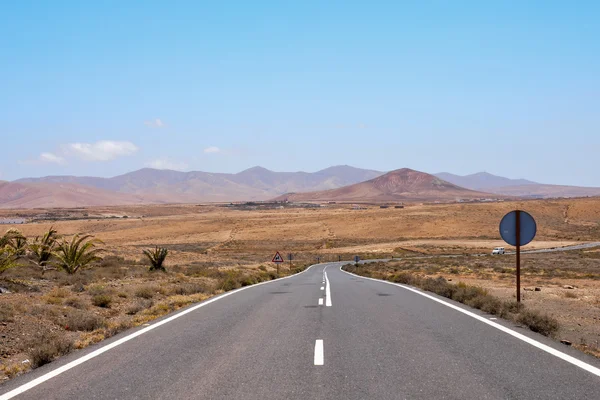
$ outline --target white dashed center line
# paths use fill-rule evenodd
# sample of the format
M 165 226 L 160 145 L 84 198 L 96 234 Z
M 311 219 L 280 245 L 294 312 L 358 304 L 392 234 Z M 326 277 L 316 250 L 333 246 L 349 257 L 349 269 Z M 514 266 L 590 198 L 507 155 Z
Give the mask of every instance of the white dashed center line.
M 323 340 L 316 340 L 314 354 L 314 365 L 324 365 L 324 357 Z

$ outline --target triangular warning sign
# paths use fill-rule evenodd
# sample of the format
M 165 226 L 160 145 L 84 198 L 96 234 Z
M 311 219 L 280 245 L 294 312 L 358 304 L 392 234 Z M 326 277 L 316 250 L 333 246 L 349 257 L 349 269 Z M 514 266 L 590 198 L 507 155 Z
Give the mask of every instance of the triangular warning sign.
M 275 256 L 273 257 L 272 262 L 277 263 L 281 263 L 285 261 L 283 259 L 279 252 L 276 252 Z

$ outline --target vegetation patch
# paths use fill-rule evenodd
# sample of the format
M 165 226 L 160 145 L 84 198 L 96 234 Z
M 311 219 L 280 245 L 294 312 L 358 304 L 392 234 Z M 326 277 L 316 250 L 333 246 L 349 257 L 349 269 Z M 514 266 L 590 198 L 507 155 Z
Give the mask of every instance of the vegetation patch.
M 481 310 L 524 325 L 533 331 L 546 336 L 555 337 L 560 328 L 558 321 L 554 318 L 534 310 L 526 310 L 524 305 L 510 301 L 503 301 L 491 295 L 483 288 L 463 283 L 454 284 L 449 282 L 444 277 L 424 277 L 408 272 L 395 273 L 379 269 L 377 265 L 362 264 L 364 265 L 347 264 L 343 267 L 346 271 L 360 275 L 415 286 L 442 296 Z

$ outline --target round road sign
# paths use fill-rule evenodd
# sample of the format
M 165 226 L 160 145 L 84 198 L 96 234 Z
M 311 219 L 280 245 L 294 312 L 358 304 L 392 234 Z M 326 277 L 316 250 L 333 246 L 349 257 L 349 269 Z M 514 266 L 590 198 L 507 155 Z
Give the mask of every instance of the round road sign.
M 520 224 L 520 241 L 519 245 L 523 246 L 531 242 L 535 237 L 537 229 L 536 223 L 533 217 L 525 211 L 517 210 L 510 212 L 504 216 L 500 223 L 500 233 L 503 240 L 513 246 L 517 246 L 517 213 L 519 214 Z

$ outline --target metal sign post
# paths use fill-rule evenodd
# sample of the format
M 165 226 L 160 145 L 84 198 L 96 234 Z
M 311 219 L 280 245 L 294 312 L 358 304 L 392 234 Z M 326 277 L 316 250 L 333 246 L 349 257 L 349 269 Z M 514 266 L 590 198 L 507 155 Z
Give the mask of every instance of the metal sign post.
M 517 301 L 519 304 L 521 300 L 520 285 L 520 244 L 521 240 L 520 236 L 520 216 L 521 212 L 520 210 L 516 210 L 516 241 L 516 283 L 517 291 L 516 295 Z
M 501 236 L 505 242 L 516 247 L 516 296 L 517 302 L 521 302 L 520 283 L 520 248 L 533 240 L 537 231 L 537 226 L 535 221 L 529 213 L 519 210 L 515 210 L 505 215 L 500 223 L 500 232 Z
M 292 266 L 293 254 L 291 253 L 288 254 L 289 266 L 291 272 Z
M 276 263 L 277 267 L 277 274 L 279 277 L 279 264 L 283 262 L 285 262 L 284 261 L 279 252 L 276 252 L 275 256 L 273 257 L 272 262 Z

